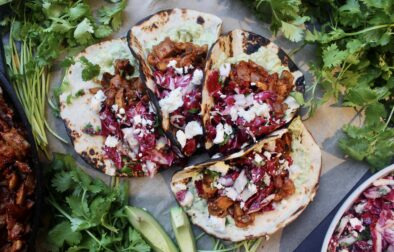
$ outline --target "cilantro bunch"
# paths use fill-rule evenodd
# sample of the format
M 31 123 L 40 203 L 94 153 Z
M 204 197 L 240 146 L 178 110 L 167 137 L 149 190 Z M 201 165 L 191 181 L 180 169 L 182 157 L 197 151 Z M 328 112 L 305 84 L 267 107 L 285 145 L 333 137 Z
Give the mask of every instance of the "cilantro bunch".
M 122 22 L 122 12 L 126 6 L 126 0 L 121 0 L 116 3 L 108 5 L 104 5 L 95 12 L 89 2 L 84 0 L 69 0 L 65 1 L 55 0 L 14 0 L 10 5 L 10 15 L 8 16 L 12 29 L 9 30 L 11 36 L 18 41 L 31 41 L 34 46 L 34 55 L 33 66 L 46 66 L 51 64 L 64 52 L 75 48 L 80 49 L 110 35 L 113 31 L 117 31 L 120 27 Z
M 53 223 L 47 236 L 48 246 L 50 251 L 134 251 L 139 252 L 150 251 L 150 247 L 143 239 L 140 234 L 130 225 L 123 208 L 128 204 L 128 188 L 126 183 L 122 183 L 114 188 L 107 186 L 104 182 L 99 179 L 93 179 L 79 168 L 76 164 L 72 156 L 60 154 L 56 154 L 54 159 L 47 170 L 49 180 L 47 202 L 51 209 L 53 218 L 50 223 Z
M 343 1 L 321 0 L 243 0 L 256 11 L 257 16 L 266 21 L 271 22 L 271 27 L 274 32 L 282 32 L 285 37 L 296 42 L 303 40 L 303 44 L 317 44 L 318 62 L 311 65 L 316 80 L 308 89 L 310 98 L 305 104 L 310 110 L 311 115 L 322 104 L 333 98 L 337 101 L 338 105 L 355 108 L 366 119 L 361 127 L 346 125 L 343 129 L 345 135 L 338 144 L 344 153 L 357 160 L 366 160 L 375 169 L 382 168 L 392 162 L 394 155 L 394 130 L 393 126 L 394 96 L 394 0 L 349 0 Z M 305 29 L 306 21 L 310 29 Z M 322 95 L 317 90 L 323 90 Z
M 65 53 L 81 50 L 85 47 L 109 35 L 120 28 L 122 21 L 122 12 L 126 6 L 126 0 L 122 0 L 109 4 L 102 1 L 102 6 L 95 12 L 87 0 L 69 0 L 65 1 L 55 0 L 14 0 L 2 9 L 4 18 L 0 23 L 3 33 L 7 34 L 8 44 L 5 49 L 9 75 L 31 125 L 33 133 L 37 146 L 48 155 L 47 150 L 48 141 L 46 129 L 61 141 L 66 142 L 51 129 L 45 117 L 45 109 L 48 96 L 51 69 L 56 60 Z

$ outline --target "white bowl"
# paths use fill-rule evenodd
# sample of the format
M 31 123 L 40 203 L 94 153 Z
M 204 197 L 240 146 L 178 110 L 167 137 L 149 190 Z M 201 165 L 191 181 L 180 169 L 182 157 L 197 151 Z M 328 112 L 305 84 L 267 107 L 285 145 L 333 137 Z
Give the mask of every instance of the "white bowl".
M 358 198 L 361 193 L 365 190 L 376 180 L 389 174 L 389 173 L 394 171 L 394 164 L 388 166 L 372 176 L 364 182 L 357 188 L 355 190 L 346 200 L 342 205 L 336 214 L 331 223 L 326 234 L 322 247 L 321 252 L 327 252 L 328 245 L 331 238 L 338 223 L 342 217 L 346 210 L 348 210 L 352 205 L 354 201 Z

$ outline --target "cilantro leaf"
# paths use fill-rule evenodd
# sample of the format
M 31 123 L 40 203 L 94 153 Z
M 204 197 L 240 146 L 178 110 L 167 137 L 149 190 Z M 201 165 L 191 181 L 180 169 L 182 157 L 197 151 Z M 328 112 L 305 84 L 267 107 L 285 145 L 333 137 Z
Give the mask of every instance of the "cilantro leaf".
M 68 12 L 70 20 L 77 20 L 85 16 L 90 16 L 91 14 L 91 10 L 89 5 L 85 3 L 81 2 L 77 2 L 77 4 L 71 7 Z
M 382 87 L 372 88 L 368 86 L 358 85 L 357 86 L 349 88 L 347 92 L 344 97 L 345 101 L 343 104 L 346 106 L 363 106 L 378 102 L 379 100 L 384 99 L 388 94 L 389 96 L 389 91 L 386 87 Z
M 68 245 L 72 245 L 77 244 L 81 241 L 82 237 L 81 233 L 76 231 L 72 231 L 70 223 L 66 221 L 62 221 L 51 229 L 48 234 L 47 238 L 49 242 L 59 247 L 62 247 L 66 242 Z
M 287 22 L 281 21 L 281 24 L 280 31 L 283 32 L 284 36 L 290 40 L 294 42 L 297 42 L 302 40 L 304 34 L 304 30 L 296 25 Z
M 103 38 L 109 36 L 113 31 L 111 27 L 107 25 L 100 25 L 100 27 L 99 25 L 95 31 L 95 34 L 94 34 L 96 38 Z
M 323 56 L 324 67 L 328 68 L 333 67 L 335 67 L 339 65 L 345 60 L 348 55 L 347 51 L 339 50 L 336 44 L 334 43 L 332 44 L 323 50 L 323 53 L 322 58 Z
M 126 0 L 122 0 L 117 3 L 111 6 L 111 5 L 103 7 L 98 11 L 99 17 L 99 22 L 104 25 L 110 25 L 112 29 L 116 31 L 119 30 L 122 20 L 122 12 L 125 8 L 127 3 Z
M 74 31 L 74 37 L 79 44 L 85 45 L 92 41 L 93 39 L 92 34 L 94 33 L 94 29 L 92 24 L 90 20 L 86 18 L 79 23 Z
M 117 187 L 111 188 L 99 179 L 93 179 L 75 164 L 75 160 L 72 156 L 60 154 L 55 154 L 55 158 L 47 171 L 51 182 L 48 189 L 49 195 L 48 201 L 52 209 L 56 213 L 53 218 L 54 224 L 47 238 L 52 245 L 56 246 L 58 251 L 78 251 L 82 250 L 101 251 L 151 251 L 150 247 L 135 229 L 130 225 L 124 212 L 124 208 L 128 202 L 128 187 L 126 183 L 121 183 Z
M 88 60 L 86 57 L 82 56 L 81 58 L 80 56 L 80 61 L 84 67 L 84 68 L 82 71 L 82 78 L 85 82 L 86 81 L 90 80 L 98 76 L 100 72 L 100 67 L 98 64 L 94 64 L 89 61 Z

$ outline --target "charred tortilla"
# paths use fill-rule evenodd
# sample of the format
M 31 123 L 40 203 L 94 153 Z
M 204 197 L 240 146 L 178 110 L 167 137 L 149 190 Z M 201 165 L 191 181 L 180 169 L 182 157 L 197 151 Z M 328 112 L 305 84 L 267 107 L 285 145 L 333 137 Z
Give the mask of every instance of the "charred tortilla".
M 75 58 L 76 63 L 68 69 L 63 86 L 63 92 L 60 97 L 61 109 L 61 116 L 65 122 L 76 151 L 80 155 L 95 168 L 111 176 L 153 176 L 161 169 L 169 167 L 178 159 L 172 150 L 170 141 L 159 130 L 158 117 L 143 84 L 138 76 L 138 71 L 133 57 L 128 49 L 126 41 L 122 39 L 116 39 L 97 44 L 89 47 Z M 81 63 L 82 56 L 92 64 L 100 65 L 100 75 L 92 80 L 85 81 L 81 78 L 84 67 Z
M 206 57 L 210 46 L 216 41 L 220 33 L 222 21 L 214 15 L 186 9 L 172 9 L 159 12 L 143 20 L 131 29 L 128 36 L 129 47 L 140 62 L 140 70 L 152 97 L 156 100 L 155 104 L 162 118 L 162 127 L 171 140 L 177 145 L 184 155 L 189 156 L 196 152 L 200 148 L 203 137 L 203 131 L 200 113 L 201 109 L 201 90 Z
M 267 39 L 257 34 L 241 30 L 235 30 L 225 35 L 221 36 L 211 49 L 206 65 L 205 78 L 202 95 L 202 113 L 205 132 L 205 148 L 213 153 L 231 154 L 260 139 L 264 136 L 283 126 L 292 120 L 300 106 L 294 97 L 302 97 L 304 86 L 304 79 L 303 75 L 283 51 Z
M 321 166 L 321 151 L 299 118 L 295 118 L 288 129 L 277 130 L 248 149 L 231 155 L 221 160 L 216 160 L 189 167 L 175 174 L 172 179 L 171 188 L 177 200 L 191 218 L 192 222 L 216 237 L 233 241 L 239 241 L 272 234 L 298 217 L 315 196 L 317 190 Z

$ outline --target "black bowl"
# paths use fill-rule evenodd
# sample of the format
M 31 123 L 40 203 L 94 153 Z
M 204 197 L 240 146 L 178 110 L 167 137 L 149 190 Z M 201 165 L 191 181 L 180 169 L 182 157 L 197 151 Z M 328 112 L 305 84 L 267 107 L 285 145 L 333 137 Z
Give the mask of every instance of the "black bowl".
M 38 230 L 39 225 L 40 213 L 42 202 L 42 170 L 39 165 L 38 154 L 35 143 L 31 128 L 23 108 L 17 97 L 14 89 L 6 75 L 6 67 L 5 63 L 4 50 L 1 38 L 0 39 L 0 86 L 3 91 L 3 95 L 9 105 L 13 108 L 15 115 L 15 119 L 20 122 L 27 134 L 27 139 L 31 146 L 30 153 L 30 164 L 35 174 L 36 179 L 35 200 L 35 204 L 33 209 L 32 218 L 32 231 L 29 238 L 27 242 L 29 252 L 35 250 L 35 241 Z

